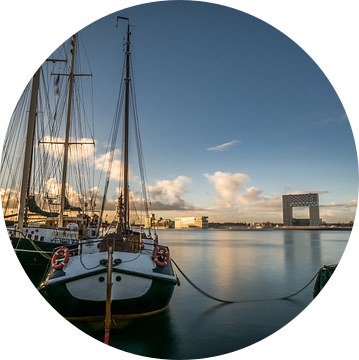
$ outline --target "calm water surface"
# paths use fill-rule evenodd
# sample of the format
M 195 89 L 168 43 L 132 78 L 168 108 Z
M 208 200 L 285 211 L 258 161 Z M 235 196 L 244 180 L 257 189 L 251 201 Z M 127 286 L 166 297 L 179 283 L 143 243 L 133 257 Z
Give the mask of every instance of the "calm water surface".
M 350 235 L 349 231 L 318 231 L 282 230 L 260 231 L 212 230 L 163 230 L 157 232 L 161 243 L 169 246 L 171 256 L 186 275 L 200 288 L 213 296 L 226 300 L 247 300 L 268 299 L 286 296 L 299 290 L 309 282 L 321 266 L 339 262 Z M 110 346 L 138 355 L 156 358 L 179 359 L 190 359 L 217 356 L 244 348 L 265 338 L 283 327 L 301 312 L 313 299 L 312 293 L 314 282 L 302 292 L 289 300 L 268 300 L 270 301 L 227 304 L 216 302 L 204 296 L 192 287 L 177 270 L 181 285 L 175 291 L 169 307 L 160 314 L 146 318 L 134 320 L 122 330 L 111 330 Z M 103 332 L 91 332 L 86 329 L 86 333 L 103 342 Z

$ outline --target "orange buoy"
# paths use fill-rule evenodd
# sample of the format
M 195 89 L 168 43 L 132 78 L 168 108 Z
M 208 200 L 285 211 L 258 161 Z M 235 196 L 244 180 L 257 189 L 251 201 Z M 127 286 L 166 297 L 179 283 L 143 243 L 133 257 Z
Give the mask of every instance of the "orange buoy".
M 159 266 L 162 267 L 166 266 L 169 262 L 169 253 L 168 248 L 165 247 L 160 245 L 158 245 L 154 248 L 152 257 L 154 262 Z
M 64 267 L 64 265 L 68 262 L 69 258 L 69 249 L 65 247 L 61 247 L 60 249 L 56 251 L 52 258 L 51 263 L 52 268 L 56 270 L 58 270 Z M 58 256 L 62 253 L 64 253 L 65 256 L 60 263 L 56 263 Z

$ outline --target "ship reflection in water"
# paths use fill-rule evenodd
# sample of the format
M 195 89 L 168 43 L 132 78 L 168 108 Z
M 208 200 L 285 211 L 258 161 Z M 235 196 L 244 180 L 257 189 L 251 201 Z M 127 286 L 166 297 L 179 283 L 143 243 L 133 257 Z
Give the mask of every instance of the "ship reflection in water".
M 170 246 L 171 256 L 187 276 L 200 288 L 211 295 L 224 300 L 248 300 L 267 299 L 286 296 L 299 290 L 312 279 L 321 266 L 339 262 L 351 232 L 331 231 L 308 231 L 292 230 L 270 231 L 182 230 L 162 230 L 160 235 L 164 242 Z M 313 298 L 313 283 L 302 292 L 289 300 L 275 300 L 227 304 L 216 302 L 204 296 L 191 286 L 179 273 L 178 276 L 182 285 L 176 289 L 169 307 L 163 312 L 154 316 L 134 320 L 122 329 L 111 331 L 110 345 L 127 352 L 148 357 L 167 359 L 203 358 L 225 354 L 251 345 L 269 336 L 287 324 L 309 305 Z M 102 342 L 103 332 L 93 332 L 88 329 L 81 329 Z

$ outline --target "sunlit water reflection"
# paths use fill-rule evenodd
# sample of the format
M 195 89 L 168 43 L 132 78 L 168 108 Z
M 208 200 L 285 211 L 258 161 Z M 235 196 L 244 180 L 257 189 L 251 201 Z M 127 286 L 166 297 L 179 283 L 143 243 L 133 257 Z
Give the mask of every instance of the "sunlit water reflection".
M 247 300 L 270 299 L 287 296 L 299 290 L 309 282 L 321 266 L 339 262 L 350 235 L 348 231 L 312 231 L 282 230 L 260 231 L 212 230 L 158 230 L 160 242 L 170 247 L 170 254 L 185 274 L 200 288 L 211 295 L 221 299 L 234 301 Z M 292 320 L 314 299 L 312 294 L 314 282 L 302 292 L 289 300 L 272 300 L 256 302 L 225 304 L 213 301 L 195 290 L 177 271 L 182 286 L 176 288 L 169 307 L 162 313 L 151 317 L 135 320 L 122 330 L 111 330 L 110 346 L 135 354 L 157 358 L 180 359 L 190 359 L 216 356 L 241 349 L 259 341 L 275 332 Z M 103 342 L 103 333 L 92 333 L 85 330 L 92 336 Z

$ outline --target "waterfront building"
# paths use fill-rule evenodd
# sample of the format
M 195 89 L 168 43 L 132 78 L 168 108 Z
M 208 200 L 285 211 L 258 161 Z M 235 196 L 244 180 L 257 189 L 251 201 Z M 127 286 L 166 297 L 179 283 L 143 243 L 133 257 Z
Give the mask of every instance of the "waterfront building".
M 283 226 L 321 226 L 322 222 L 319 216 L 319 197 L 318 193 L 310 193 L 306 194 L 291 194 L 282 196 L 283 214 Z M 293 207 L 309 207 L 309 219 L 297 219 L 293 218 Z
M 175 218 L 175 228 L 178 229 L 208 229 L 208 217 L 206 216 L 198 216 L 194 217 L 187 217 Z
M 145 228 L 150 228 L 163 229 L 174 228 L 175 222 L 169 219 L 158 218 L 160 219 L 155 219 L 155 214 L 152 214 L 152 216 L 145 219 Z
M 273 223 L 272 223 L 268 221 L 267 222 L 257 223 L 258 222 L 252 223 L 250 224 L 249 228 L 273 228 Z

